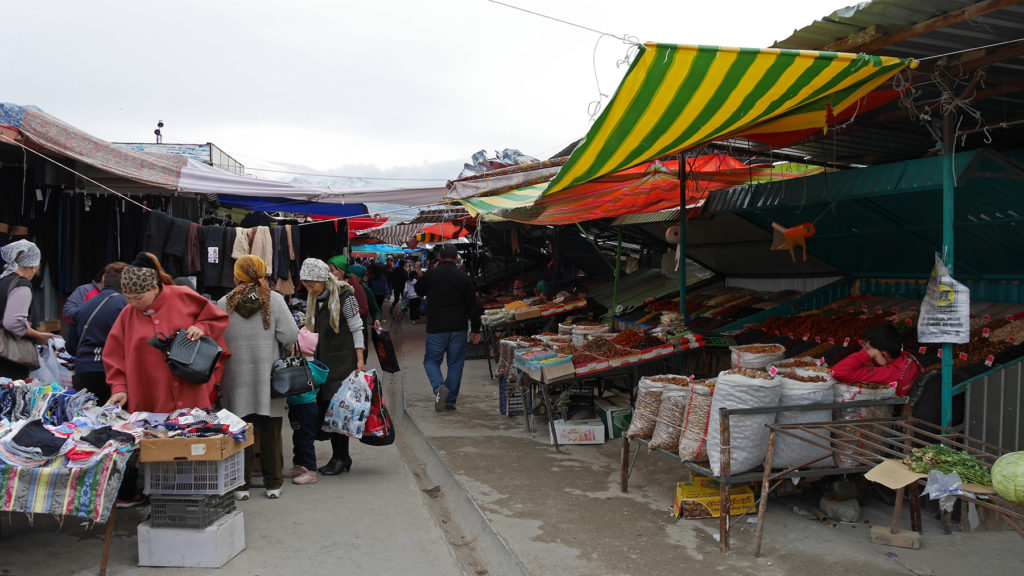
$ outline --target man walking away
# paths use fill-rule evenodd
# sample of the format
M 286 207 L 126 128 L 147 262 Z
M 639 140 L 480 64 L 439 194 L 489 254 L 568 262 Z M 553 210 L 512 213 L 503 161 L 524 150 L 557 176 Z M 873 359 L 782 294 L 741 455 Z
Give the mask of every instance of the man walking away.
M 455 411 L 467 350 L 467 323 L 471 323 L 473 344 L 478 344 L 480 340 L 480 308 L 472 280 L 456 267 L 457 251 L 453 245 L 443 245 L 440 252 L 440 262 L 437 267 L 427 271 L 415 285 L 416 294 L 427 298 L 427 316 L 424 367 L 435 396 L 435 411 Z M 447 355 L 447 376 L 442 376 L 440 365 Z
M 393 298 L 391 308 L 391 313 L 393 317 L 402 299 L 406 283 L 409 277 L 405 260 L 398 260 L 394 268 L 390 274 L 390 283 L 393 293 Z

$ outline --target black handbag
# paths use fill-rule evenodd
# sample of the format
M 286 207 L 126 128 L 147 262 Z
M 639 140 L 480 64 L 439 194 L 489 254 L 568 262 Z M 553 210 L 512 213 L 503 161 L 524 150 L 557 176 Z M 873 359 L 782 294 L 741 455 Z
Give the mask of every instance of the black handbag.
M 316 390 L 317 386 L 307 360 L 301 357 L 287 357 L 277 359 L 273 364 L 271 372 L 271 398 L 277 398 L 294 396 Z
M 179 330 L 169 337 L 161 333 L 149 340 L 149 344 L 165 352 L 167 363 L 172 373 L 179 377 L 188 381 L 200 384 L 208 382 L 212 376 L 223 350 L 212 337 L 204 336 L 195 341 L 188 339 L 186 330 Z

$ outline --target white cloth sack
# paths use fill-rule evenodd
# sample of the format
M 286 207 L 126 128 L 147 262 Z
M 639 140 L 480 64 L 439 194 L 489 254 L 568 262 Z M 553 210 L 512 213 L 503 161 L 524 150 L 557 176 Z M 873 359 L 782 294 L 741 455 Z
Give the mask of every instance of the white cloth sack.
M 753 368 L 757 369 L 766 367 L 770 364 L 776 363 L 784 359 L 785 349 L 782 345 L 758 344 L 740 346 L 731 346 L 731 368 Z M 777 352 L 767 353 L 755 353 L 746 351 L 754 346 L 775 346 L 778 350 Z
M 665 384 L 652 382 L 643 376 L 639 382 L 637 396 L 630 426 L 626 433 L 627 438 L 651 439 L 656 426 L 658 414 L 660 410 L 661 399 Z
M 678 449 L 679 438 L 685 421 L 685 415 L 690 395 L 690 387 L 666 384 L 662 396 L 656 426 L 649 446 L 651 450 L 660 449 L 675 453 Z
M 787 468 L 805 463 L 815 458 L 829 456 L 808 466 L 812 468 L 830 467 L 834 464 L 830 449 L 819 447 L 787 434 L 776 434 L 775 447 L 772 468 Z M 833 380 L 822 382 L 807 382 L 781 377 L 781 406 L 795 406 L 833 402 Z M 802 411 L 780 411 L 776 418 L 776 424 L 798 424 L 814 422 L 831 422 L 833 414 L 831 409 Z M 828 440 L 815 437 L 809 434 L 797 432 L 797 436 L 805 437 L 820 444 L 828 444 Z
M 695 384 L 691 384 L 691 390 L 682 432 L 679 440 L 678 451 L 681 461 L 706 462 L 708 458 L 706 440 L 714 389 L 713 387 Z M 714 385 L 714 379 L 709 382 Z
M 781 394 L 781 382 L 777 379 L 755 379 L 724 371 L 719 374 L 712 404 L 707 437 L 707 446 L 710 468 L 715 476 L 721 476 L 721 464 L 720 409 L 772 407 L 779 405 Z M 735 415 L 730 417 L 731 452 L 730 459 L 730 474 L 742 473 L 763 464 L 767 450 L 768 432 L 766 425 L 774 423 L 776 414 L 772 412 L 767 414 Z
M 834 401 L 842 403 L 857 401 L 882 399 L 896 397 L 896 387 L 889 387 L 878 389 L 864 388 L 855 384 L 849 384 L 837 382 L 833 385 Z M 836 421 L 845 421 L 892 417 L 892 406 L 888 405 L 881 406 L 852 408 L 846 409 L 838 409 L 835 417 Z M 856 459 L 837 452 L 836 463 L 839 467 L 845 468 L 862 466 L 864 464 Z M 866 448 L 866 442 L 860 442 L 859 447 Z M 849 438 L 844 440 L 849 442 Z
M 365 428 L 365 424 L 370 412 L 372 395 L 369 383 L 373 377 L 373 373 L 353 371 L 343 382 L 329 403 L 326 412 L 322 428 L 325 432 L 342 434 L 355 438 L 361 438 Z

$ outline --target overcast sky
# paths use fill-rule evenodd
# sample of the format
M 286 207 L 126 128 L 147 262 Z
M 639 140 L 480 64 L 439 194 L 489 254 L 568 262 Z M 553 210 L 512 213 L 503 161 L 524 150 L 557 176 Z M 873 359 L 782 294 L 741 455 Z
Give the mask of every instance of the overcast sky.
M 153 141 L 156 122 L 163 119 L 165 142 L 216 144 L 248 167 L 272 167 L 357 176 L 454 178 L 475 151 L 514 148 L 544 159 L 586 133 L 589 125 L 588 103 L 600 98 L 595 73 L 602 93 L 611 97 L 626 68 L 615 64 L 626 56 L 627 46 L 621 41 L 482 0 L 290 0 L 36 1 L 6 3 L 2 36 L 7 56 L 0 100 L 36 107 L 109 141 Z M 854 0 L 545 0 L 507 0 L 512 4 L 619 36 L 669 43 L 765 47 Z M 394 181 L 382 185 L 431 184 Z M 260 177 L 281 178 L 262 171 Z

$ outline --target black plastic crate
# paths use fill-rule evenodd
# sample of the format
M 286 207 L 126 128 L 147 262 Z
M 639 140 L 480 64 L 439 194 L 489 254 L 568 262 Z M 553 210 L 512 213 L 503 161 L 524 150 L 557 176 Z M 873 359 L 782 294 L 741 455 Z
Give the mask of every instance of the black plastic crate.
M 151 512 L 151 525 L 155 527 L 205 528 L 219 518 L 235 510 L 235 501 L 233 491 L 223 495 L 194 495 L 150 496 Z
M 467 359 L 470 360 L 487 359 L 489 356 L 489 348 L 483 339 L 479 344 L 474 344 L 471 342 L 467 342 Z

